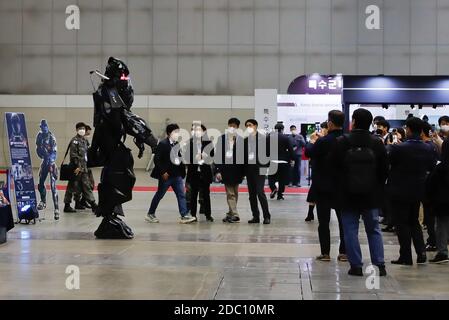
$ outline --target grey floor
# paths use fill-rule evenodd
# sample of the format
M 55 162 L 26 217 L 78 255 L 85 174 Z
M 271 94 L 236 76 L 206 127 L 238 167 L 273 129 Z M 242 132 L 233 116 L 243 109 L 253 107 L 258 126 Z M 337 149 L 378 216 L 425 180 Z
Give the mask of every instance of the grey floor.
M 338 239 L 336 219 L 331 221 L 332 241 L 332 262 L 318 262 L 313 259 L 319 252 L 316 222 L 304 223 L 307 207 L 304 195 L 291 195 L 281 202 L 271 199 L 272 225 L 249 225 L 245 222 L 250 218 L 250 213 L 247 194 L 241 194 L 238 205 L 243 223 L 230 225 L 220 222 L 226 208 L 225 194 L 212 194 L 214 223 L 207 223 L 202 215 L 200 222 L 190 225 L 179 225 L 175 196 L 170 192 L 163 200 L 157 214 L 161 221 L 159 224 L 148 224 L 143 220 L 153 193 L 135 192 L 133 200 L 126 204 L 126 220 L 136 233 L 135 240 L 94 240 L 93 232 L 101 221 L 88 211 L 74 214 L 62 214 L 60 221 L 56 222 L 52 219 L 52 204 L 46 211 L 46 219 L 36 225 L 17 225 L 9 234 L 8 243 L 0 247 L 0 299 L 248 299 L 449 299 L 449 265 L 428 265 L 408 267 L 387 264 L 388 276 L 380 279 L 379 288 L 368 289 L 369 277 L 355 278 L 347 275 L 348 264 L 336 261 Z M 70 265 L 78 266 L 80 271 L 80 290 L 68 290 L 66 286 L 66 268 Z M 398 253 L 397 240 L 391 233 L 384 236 L 386 261 L 396 258 Z M 361 232 L 361 241 L 366 263 L 370 264 L 366 237 Z M 148 179 L 145 173 L 139 173 L 138 182 L 142 185 Z

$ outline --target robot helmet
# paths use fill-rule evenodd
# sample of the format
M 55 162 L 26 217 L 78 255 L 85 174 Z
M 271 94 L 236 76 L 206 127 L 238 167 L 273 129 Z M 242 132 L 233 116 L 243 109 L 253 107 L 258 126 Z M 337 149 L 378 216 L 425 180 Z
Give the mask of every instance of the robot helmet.
M 49 129 L 47 121 L 44 119 L 41 120 L 40 128 L 42 133 L 48 133 L 49 131 Z
M 110 57 L 107 64 L 105 74 L 110 80 L 105 80 L 105 85 L 112 87 L 116 87 L 119 94 L 123 101 L 126 105 L 128 109 L 132 106 L 134 93 L 131 81 L 129 74 L 129 70 L 126 64 L 122 61 L 113 57 Z

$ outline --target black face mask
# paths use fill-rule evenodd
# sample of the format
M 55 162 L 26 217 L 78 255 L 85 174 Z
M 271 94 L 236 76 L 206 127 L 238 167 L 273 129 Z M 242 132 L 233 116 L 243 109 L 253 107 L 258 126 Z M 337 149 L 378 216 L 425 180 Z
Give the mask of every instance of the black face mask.
M 383 130 L 381 129 L 377 129 L 376 132 L 376 134 L 381 135 L 383 135 Z

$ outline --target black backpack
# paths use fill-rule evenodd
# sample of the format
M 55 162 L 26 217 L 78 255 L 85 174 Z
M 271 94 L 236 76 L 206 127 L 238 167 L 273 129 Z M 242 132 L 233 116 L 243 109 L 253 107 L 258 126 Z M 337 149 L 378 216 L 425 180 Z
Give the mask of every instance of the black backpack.
M 358 145 L 353 142 L 350 136 L 346 135 L 343 137 L 349 145 L 349 149 L 346 152 L 344 160 L 344 179 L 346 187 L 346 191 L 351 194 L 362 195 L 366 195 L 373 192 L 377 183 L 377 179 L 376 172 L 377 172 L 376 155 L 371 147 L 371 143 L 368 145 Z

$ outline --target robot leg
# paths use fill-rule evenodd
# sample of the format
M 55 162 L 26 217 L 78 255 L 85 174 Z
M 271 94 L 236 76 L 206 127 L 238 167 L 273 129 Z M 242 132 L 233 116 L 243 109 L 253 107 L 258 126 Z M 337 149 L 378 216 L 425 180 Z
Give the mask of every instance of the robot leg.
M 38 210 L 42 210 L 46 208 L 46 193 L 45 182 L 49 172 L 49 167 L 44 164 L 46 163 L 42 163 L 40 168 L 39 175 L 39 179 L 38 190 L 40 194 L 41 200 L 38 206 Z

